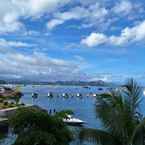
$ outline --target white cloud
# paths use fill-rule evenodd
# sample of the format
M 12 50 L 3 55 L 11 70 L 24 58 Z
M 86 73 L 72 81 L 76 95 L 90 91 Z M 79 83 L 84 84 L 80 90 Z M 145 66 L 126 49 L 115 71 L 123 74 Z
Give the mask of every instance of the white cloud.
M 107 9 L 102 7 L 101 6 L 99 3 L 94 4 L 96 5 L 91 5 L 87 8 L 82 6 L 78 6 L 73 8 L 68 11 L 62 12 L 58 12 L 54 14 L 54 18 L 52 20 L 48 21 L 47 25 L 49 29 L 51 29 L 61 24 L 62 24 L 67 21 L 72 20 L 77 20 L 84 19 L 84 22 L 92 22 L 90 23 L 95 22 L 96 25 L 96 22 L 100 22 L 101 21 L 105 18 L 108 13 Z
M 78 4 L 77 2 L 79 2 L 82 4 L 74 7 L 61 12 L 57 12 L 53 14 L 51 19 L 47 22 L 48 29 L 52 29 L 70 20 L 80 20 L 82 21 L 81 28 L 85 28 L 92 27 L 99 28 L 103 29 L 103 27 L 107 27 L 111 25 L 112 24 L 114 20 L 118 21 L 119 16 L 123 16 L 124 17 L 128 16 L 127 18 L 128 20 L 135 19 L 138 14 L 141 15 L 143 11 L 142 6 L 140 3 L 134 2 L 134 3 L 129 0 L 120 0 L 120 1 L 115 3 L 115 6 L 113 6 L 113 1 L 108 8 L 106 2 L 101 1 L 89 0 L 91 1 L 85 0 L 83 1 L 81 0 L 78 1 L 74 3 Z M 116 15 L 117 13 L 117 17 Z
M 71 0 L 60 0 L 62 1 L 58 0 L 20 0 L 22 1 L 18 0 L 13 0 L 12 3 L 16 8 L 17 6 L 17 9 L 20 9 L 21 15 L 28 16 L 32 16 L 37 17 L 45 13 L 49 13 L 54 11 L 58 8 L 59 8 L 64 5 L 68 3 Z
M 8 41 L 4 39 L 1 38 L 0 41 L 0 47 L 8 47 L 6 48 L 13 47 L 30 47 L 35 45 L 33 44 L 29 44 L 24 42 L 18 41 Z
M 52 29 L 58 25 L 59 25 L 64 23 L 64 20 L 57 19 L 54 19 L 50 20 L 47 24 L 47 28 L 51 30 Z
M 62 12 L 59 12 L 54 15 L 54 19 L 50 20 L 47 24 L 48 29 L 52 29 L 57 26 L 64 23 L 66 21 L 74 19 L 77 20 L 87 16 L 88 18 L 89 14 L 89 13 L 87 9 L 80 7 L 74 7 L 76 8 L 72 8 L 70 11 L 64 12 L 60 13 Z
M 4 14 L 1 18 L 0 16 L 0 33 L 5 33 L 18 31 L 19 30 L 24 28 L 22 27 L 24 27 L 22 23 L 18 21 L 18 17 L 16 13 L 8 13 Z
M 82 39 L 81 43 L 86 45 L 90 47 L 92 47 L 96 45 L 99 45 L 105 43 L 107 39 L 105 35 L 100 33 L 91 33 L 90 36 L 86 37 L 88 38 Z
M 137 12 L 140 6 L 135 3 L 135 4 L 128 0 L 123 0 L 119 2 L 117 2 L 115 6 L 113 8 L 109 8 L 105 5 L 103 1 L 100 0 L 96 2 L 95 0 L 78 0 L 74 1 L 68 0 L 1 0 L 0 11 L 0 33 L 4 33 L 13 32 L 21 30 L 25 30 L 25 27 L 21 20 L 22 19 L 28 19 L 26 18 L 35 19 L 39 18 L 42 16 L 46 14 L 48 18 L 47 28 L 52 29 L 57 26 L 62 24 L 67 21 L 72 20 L 82 20 L 82 26 L 87 27 L 98 26 L 98 27 L 103 25 L 101 24 L 107 24 L 109 20 L 109 15 L 112 15 L 112 13 L 123 14 L 128 14 L 133 11 Z M 61 8 L 69 3 L 70 8 L 66 9 L 59 9 Z M 75 8 L 74 6 L 70 4 L 75 4 Z
M 70 0 L 34 0 L 2 0 L 0 6 L 0 33 L 4 33 L 13 32 L 21 30 L 24 26 L 20 20 L 21 17 L 25 18 L 29 17 L 34 18 L 38 18 L 43 15 L 43 14 L 52 12 L 64 5 L 68 3 Z
M 142 3 L 140 1 L 136 2 L 129 0 L 119 0 L 118 2 L 117 0 L 115 5 L 111 10 L 112 13 L 120 17 L 120 16 L 128 19 L 129 20 L 133 20 L 138 19 L 138 18 L 143 16 L 144 14 L 144 7 Z
M 65 80 L 78 80 L 87 79 L 87 78 L 81 69 L 84 64 L 85 66 L 84 61 L 83 61 L 79 59 L 76 61 L 71 60 L 67 60 L 55 58 L 50 57 L 43 53 L 37 52 L 35 52 L 31 54 L 25 54 L 19 53 L 15 51 L 7 51 L 3 54 L 4 53 L 0 53 L 0 58 L 1 56 L 0 63 L 0 76 L 4 78 L 2 79 L 14 79 L 31 80 L 46 81 Z M 2 47 L 3 49 L 5 48 L 3 47 Z M 1 44 L 0 47 L 1 49 Z
M 113 7 L 113 11 L 117 14 L 128 14 L 132 11 L 134 7 L 133 3 L 129 2 L 131 1 L 125 0 L 123 0 L 119 2 Z
M 99 80 L 107 82 L 112 82 L 114 77 L 113 78 L 113 74 L 109 73 L 100 73 L 96 74 L 90 78 L 90 81 L 98 81 Z
M 109 36 L 106 35 L 102 33 L 92 33 L 87 37 L 81 40 L 81 43 L 87 45 L 89 47 L 91 47 L 103 44 L 108 44 L 120 46 L 124 45 L 128 43 L 141 41 L 145 39 L 145 21 L 144 21 L 142 22 L 141 22 L 135 26 L 133 27 L 127 27 L 120 32 L 122 33 L 118 36 L 113 35 Z
M 121 74 L 107 73 L 98 73 L 96 74 L 90 78 L 90 81 L 94 81 L 101 80 L 106 82 L 121 83 L 126 83 L 124 82 L 131 78 L 133 78 L 137 80 L 138 81 L 139 80 L 141 80 L 145 81 L 143 80 L 144 76 L 145 75 L 139 74 L 134 75 L 136 74 L 127 74 L 123 73 L 125 74 Z

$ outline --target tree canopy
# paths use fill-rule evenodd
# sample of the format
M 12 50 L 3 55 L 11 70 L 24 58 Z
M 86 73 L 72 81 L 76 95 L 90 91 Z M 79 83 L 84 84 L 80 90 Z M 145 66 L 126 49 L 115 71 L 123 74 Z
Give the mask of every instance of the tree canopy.
M 139 111 L 139 107 L 141 99 L 142 90 L 141 89 L 135 81 L 131 79 L 127 83 L 124 87 L 114 91 L 97 96 L 96 101 L 96 110 L 97 116 L 101 121 L 103 126 L 103 130 L 97 129 L 83 129 L 80 134 L 80 138 L 82 141 L 85 140 L 95 142 L 96 144 L 103 145 L 145 145 L 145 119 Z
M 10 125 L 14 132 L 15 133 L 18 135 L 14 144 L 12 145 L 68 145 L 71 140 L 72 140 L 72 136 L 71 132 L 68 128 L 63 122 L 61 118 L 54 115 L 55 116 L 49 116 L 47 112 L 39 108 L 34 107 L 30 107 L 28 108 L 20 108 L 20 109 L 16 111 L 15 115 L 10 118 L 9 119 Z

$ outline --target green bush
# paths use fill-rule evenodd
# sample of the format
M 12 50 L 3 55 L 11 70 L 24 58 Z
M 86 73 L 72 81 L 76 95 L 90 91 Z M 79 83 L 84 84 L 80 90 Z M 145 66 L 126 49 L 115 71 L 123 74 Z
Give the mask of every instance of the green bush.
M 27 108 L 20 108 L 20 109 L 16 111 L 15 115 L 10 118 L 9 119 L 10 125 L 13 130 L 18 136 L 14 144 L 15 145 L 69 145 L 69 143 L 72 139 L 72 135 L 70 131 L 67 126 L 63 123 L 62 119 L 59 118 L 55 116 L 49 116 L 47 112 L 39 108 L 31 107 Z

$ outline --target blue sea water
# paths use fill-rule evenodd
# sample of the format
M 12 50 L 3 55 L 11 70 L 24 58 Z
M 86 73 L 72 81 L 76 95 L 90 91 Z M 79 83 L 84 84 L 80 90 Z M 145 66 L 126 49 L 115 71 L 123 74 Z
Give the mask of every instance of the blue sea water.
M 49 111 L 50 109 L 53 110 L 59 111 L 67 109 L 71 109 L 74 113 L 74 116 L 81 119 L 87 123 L 83 126 L 85 127 L 94 128 L 101 128 L 101 123 L 97 117 L 96 118 L 95 107 L 95 98 L 91 96 L 88 96 L 88 94 L 95 93 L 101 93 L 107 91 L 108 89 L 107 87 L 103 87 L 103 90 L 99 90 L 100 87 L 94 87 L 86 88 L 79 86 L 50 86 L 44 85 L 36 86 L 29 85 L 25 86 L 22 86 L 21 89 L 24 95 L 20 101 L 26 104 L 30 104 L 37 105 Z M 0 145 L 11 145 L 12 141 L 14 138 L 14 136 L 10 134 L 8 134 L 8 137 L 0 142 Z M 140 98 L 142 99 L 141 103 L 140 110 L 144 115 L 145 113 L 145 101 L 144 97 Z M 33 99 L 32 96 L 33 91 L 38 93 L 38 97 L 37 99 Z M 72 96 L 66 99 L 65 99 L 61 96 L 62 94 L 62 93 L 66 93 L 70 96 Z M 52 92 L 54 97 L 52 98 L 50 98 L 47 96 L 48 92 Z M 78 93 L 82 94 L 82 98 L 76 97 L 76 94 Z M 73 145 L 78 145 L 78 142 L 77 144 L 76 141 L 71 144 Z
M 32 86 L 28 86 L 24 88 L 23 87 L 24 96 L 21 101 L 27 104 L 32 104 L 37 105 L 49 111 L 51 108 L 51 110 L 55 109 L 57 111 L 66 110 L 64 109 L 69 109 L 73 111 L 75 116 L 87 122 L 86 126 L 89 127 L 95 128 L 100 126 L 98 121 L 96 120 L 95 107 L 95 98 L 93 97 L 88 97 L 88 94 L 91 93 L 96 93 L 98 92 L 98 88 L 96 87 L 91 87 L 90 89 L 82 88 L 84 87 L 65 86 L 57 86 L 53 87 L 49 86 L 38 86 L 34 87 Z M 31 95 L 32 93 L 33 92 L 37 92 L 39 95 L 37 99 L 32 99 Z M 61 93 L 66 93 L 71 97 L 69 97 L 66 99 L 61 96 L 63 94 Z M 48 98 L 47 94 L 49 93 L 47 92 L 52 92 L 54 97 L 52 98 Z M 76 97 L 77 92 L 82 94 L 82 98 Z M 104 92 L 106 89 L 107 88 L 104 88 Z M 74 97 L 71 96 L 73 95 Z

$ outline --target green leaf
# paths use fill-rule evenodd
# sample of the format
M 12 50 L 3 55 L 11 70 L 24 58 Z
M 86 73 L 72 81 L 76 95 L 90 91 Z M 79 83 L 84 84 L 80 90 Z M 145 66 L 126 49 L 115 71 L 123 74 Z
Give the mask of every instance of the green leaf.
M 145 117 L 137 126 L 134 131 L 130 142 L 131 142 L 132 145 L 145 145 Z
M 45 111 L 39 108 L 33 107 L 29 107 L 31 108 L 21 108 L 15 112 L 17 113 L 15 115 L 10 118 L 9 122 L 14 131 L 18 136 L 14 145 L 69 145 L 70 142 L 73 138 L 72 133 L 61 119 L 55 116 L 51 116 Z
M 63 119 L 63 118 L 67 118 L 69 114 L 70 115 L 73 115 L 74 114 L 72 110 L 62 110 L 64 111 L 57 112 L 55 116 L 56 117 Z
M 119 141 L 116 140 L 112 135 L 107 132 L 101 130 L 95 129 L 91 129 L 87 128 L 89 129 L 83 129 L 80 133 L 80 140 L 83 141 L 85 140 L 91 142 L 101 145 L 120 145 Z

